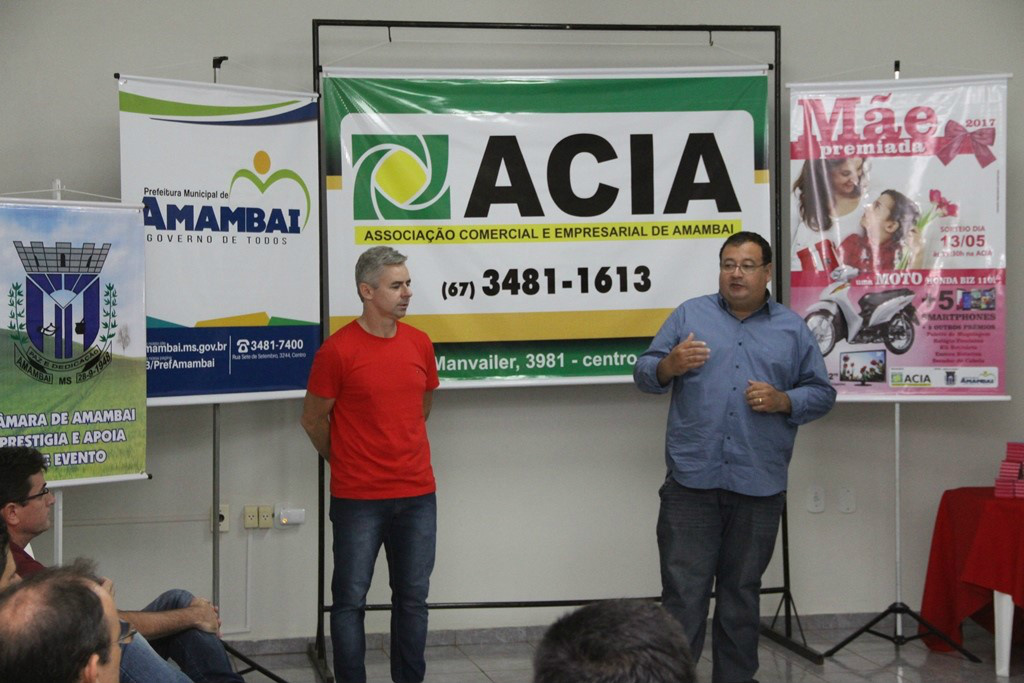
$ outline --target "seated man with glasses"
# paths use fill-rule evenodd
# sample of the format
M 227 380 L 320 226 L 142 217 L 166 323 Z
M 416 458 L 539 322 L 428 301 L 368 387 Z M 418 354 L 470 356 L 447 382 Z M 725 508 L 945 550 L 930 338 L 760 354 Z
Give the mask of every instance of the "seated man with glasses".
M 91 565 L 80 560 L 71 566 L 40 571 L 25 581 L 11 585 L 0 593 L 0 680 L 21 683 L 118 683 L 123 648 L 132 641 L 133 630 L 128 623 L 119 620 L 109 582 L 102 585 L 92 576 Z
M 772 556 L 787 487 L 787 471 L 798 426 L 821 417 L 833 407 L 836 393 L 830 383 L 820 350 L 802 317 L 772 299 L 766 287 L 771 278 L 772 250 L 766 239 L 753 232 L 739 232 L 730 236 L 719 249 L 719 292 L 687 300 L 672 312 L 634 368 L 634 383 L 646 393 L 671 393 L 664 454 L 670 471 L 659 491 L 661 503 L 657 528 L 664 607 L 681 624 L 695 660 L 702 652 L 712 587 L 716 596 L 712 644 L 714 681 L 752 681 L 757 669 L 761 577 Z
M 216 608 L 209 601 L 177 589 L 165 592 L 141 611 L 121 611 L 120 616 L 140 633 L 126 649 L 120 662 L 121 678 L 124 683 L 242 683 L 243 678 L 234 672 L 227 654 L 219 638 L 220 619 Z M 0 518 L 6 523 L 10 538 L 10 544 L 19 577 L 26 578 L 46 569 L 24 549 L 31 540 L 51 527 L 50 510 L 55 501 L 45 482 L 46 460 L 37 449 L 22 447 L 1 447 L 0 452 Z M 168 663 L 169 658 L 182 667 L 180 672 Z

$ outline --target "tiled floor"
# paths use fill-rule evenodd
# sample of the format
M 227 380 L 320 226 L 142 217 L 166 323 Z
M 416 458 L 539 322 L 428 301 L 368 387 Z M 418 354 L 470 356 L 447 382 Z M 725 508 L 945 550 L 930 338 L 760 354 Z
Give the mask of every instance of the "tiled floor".
M 849 683 L 867 681 L 874 683 L 1024 683 L 1024 652 L 1015 651 L 1011 663 L 1011 675 L 1008 679 L 995 677 L 992 635 L 975 626 L 966 626 L 964 646 L 984 661 L 980 664 L 974 664 L 957 655 L 932 652 L 917 640 L 898 649 L 889 642 L 871 635 L 862 635 L 819 667 L 762 637 L 760 651 L 761 668 L 757 677 L 763 683 L 797 682 L 802 683 Z M 427 648 L 427 683 L 531 683 L 532 677 L 531 666 L 535 643 L 452 645 Z M 254 659 L 290 683 L 316 683 L 315 675 L 304 654 L 259 656 Z M 368 683 L 386 683 L 390 681 L 388 656 L 383 650 L 373 650 L 367 653 Z M 850 634 L 850 630 L 816 630 L 807 632 L 808 645 L 819 652 L 827 651 Z M 698 665 L 698 681 L 710 682 L 711 664 L 707 648 Z M 271 680 L 256 672 L 245 675 L 247 683 L 264 683 Z M 892 630 L 879 628 L 884 633 Z

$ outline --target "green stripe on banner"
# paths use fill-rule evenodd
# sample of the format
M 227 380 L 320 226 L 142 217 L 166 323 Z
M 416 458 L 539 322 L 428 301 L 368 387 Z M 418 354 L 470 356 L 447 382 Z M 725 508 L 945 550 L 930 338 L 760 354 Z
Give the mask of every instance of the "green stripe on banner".
M 435 353 L 440 379 L 445 380 L 539 380 L 563 377 L 614 377 L 631 376 L 636 357 L 646 350 L 650 342 L 649 338 L 618 339 L 448 344 L 435 344 Z
M 232 106 L 206 105 L 185 103 L 148 97 L 121 91 L 119 95 L 119 106 L 121 112 L 134 113 L 157 116 L 226 116 L 253 113 L 271 110 L 296 104 L 299 100 L 293 100 L 265 105 L 247 106 Z
M 455 114 L 468 112 L 505 113 L 602 113 L 700 111 L 746 111 L 752 116 L 755 139 L 755 169 L 766 169 L 767 77 L 756 76 L 614 78 L 575 79 L 569 78 L 519 77 L 476 79 L 324 78 L 327 175 L 341 174 L 340 122 L 348 114 L 366 112 L 385 114 L 415 113 Z

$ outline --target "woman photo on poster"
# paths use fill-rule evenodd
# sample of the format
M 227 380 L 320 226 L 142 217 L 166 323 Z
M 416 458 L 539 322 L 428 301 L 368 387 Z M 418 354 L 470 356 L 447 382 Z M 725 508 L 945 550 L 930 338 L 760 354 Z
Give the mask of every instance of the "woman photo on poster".
M 855 267 L 862 273 L 892 270 L 901 262 L 909 262 L 913 268 L 919 264 L 922 243 L 916 231 L 917 222 L 920 217 L 920 212 L 916 204 L 904 194 L 894 189 L 888 189 L 883 191 L 873 203 L 865 207 L 860 219 L 861 230 L 847 236 L 839 245 L 839 259 L 843 264 Z
M 857 210 L 865 193 L 868 179 L 868 164 L 862 156 L 832 159 L 807 159 L 792 187 L 800 219 L 793 235 L 791 270 L 829 272 L 839 265 L 835 249 L 850 232 L 860 232 L 857 222 Z

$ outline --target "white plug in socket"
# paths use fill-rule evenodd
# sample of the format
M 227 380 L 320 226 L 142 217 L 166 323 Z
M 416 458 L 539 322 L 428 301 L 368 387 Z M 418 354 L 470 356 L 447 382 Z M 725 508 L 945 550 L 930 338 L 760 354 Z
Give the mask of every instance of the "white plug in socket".
M 279 528 L 283 528 L 292 527 L 304 523 L 306 510 L 303 508 L 291 508 L 281 505 L 276 505 L 274 514 L 275 525 Z

